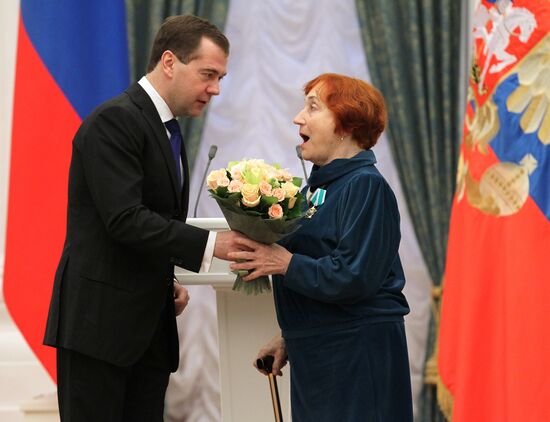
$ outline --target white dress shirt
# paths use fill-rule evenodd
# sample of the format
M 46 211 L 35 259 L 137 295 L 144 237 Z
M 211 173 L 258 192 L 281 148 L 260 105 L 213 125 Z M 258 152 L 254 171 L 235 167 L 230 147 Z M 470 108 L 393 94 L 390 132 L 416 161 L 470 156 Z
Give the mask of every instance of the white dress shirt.
M 144 76 L 137 82 L 145 91 L 152 101 L 159 115 L 162 122 L 164 123 L 175 118 L 172 112 L 164 100 L 145 76 Z M 210 231 L 199 272 L 208 272 L 212 261 L 216 237 L 216 232 Z M 180 173 L 183 179 L 183 172 L 181 160 L 179 161 L 180 169 Z M 170 139 L 170 133 L 165 127 L 167 138 Z

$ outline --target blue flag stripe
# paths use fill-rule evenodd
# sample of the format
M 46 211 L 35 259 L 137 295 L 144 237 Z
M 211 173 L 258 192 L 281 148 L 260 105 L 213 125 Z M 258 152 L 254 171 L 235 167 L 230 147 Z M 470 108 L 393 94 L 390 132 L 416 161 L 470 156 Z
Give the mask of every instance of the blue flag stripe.
M 103 0 L 85 1 L 63 0 L 50 1 L 38 0 L 21 0 L 22 21 L 34 47 L 52 76 L 80 117 L 84 118 L 101 102 L 122 92 L 129 85 L 129 72 L 125 5 L 123 0 Z

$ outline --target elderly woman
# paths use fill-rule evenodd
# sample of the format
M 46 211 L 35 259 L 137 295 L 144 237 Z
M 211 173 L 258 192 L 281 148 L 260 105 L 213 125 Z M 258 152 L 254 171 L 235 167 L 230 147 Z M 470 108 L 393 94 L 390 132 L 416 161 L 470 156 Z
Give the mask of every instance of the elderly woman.
M 244 239 L 239 242 L 251 251 L 230 253 L 230 259 L 243 259 L 247 261 L 232 264 L 232 268 L 250 270 L 247 281 L 266 274 L 273 274 L 274 295 L 278 321 L 282 332 L 260 351 L 259 356 L 275 355 L 273 374 L 279 374 L 288 357 L 291 367 L 291 401 L 293 422 L 366 421 L 401 422 L 412 421 L 411 387 L 403 316 L 410 311 L 402 291 L 405 281 L 398 251 L 400 235 L 398 206 L 392 190 L 374 165 L 376 161 L 372 149 L 386 125 L 386 111 L 383 98 L 377 90 L 363 81 L 336 74 L 323 74 L 305 85 L 305 106 L 294 119 L 303 140 L 301 147 L 303 158 L 315 164 L 308 180 L 306 212 L 299 229 L 278 244 L 263 245 Z

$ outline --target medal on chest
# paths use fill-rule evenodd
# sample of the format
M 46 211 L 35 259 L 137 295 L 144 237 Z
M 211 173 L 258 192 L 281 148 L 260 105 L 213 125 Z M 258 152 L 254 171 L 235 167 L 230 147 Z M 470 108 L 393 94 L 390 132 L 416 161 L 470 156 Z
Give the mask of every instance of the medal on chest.
M 326 196 L 326 190 L 321 188 L 317 188 L 313 194 L 309 190 L 307 196 L 307 203 L 312 206 L 305 212 L 305 217 L 309 219 L 313 217 L 313 216 L 317 211 L 317 207 L 323 204 L 325 200 Z

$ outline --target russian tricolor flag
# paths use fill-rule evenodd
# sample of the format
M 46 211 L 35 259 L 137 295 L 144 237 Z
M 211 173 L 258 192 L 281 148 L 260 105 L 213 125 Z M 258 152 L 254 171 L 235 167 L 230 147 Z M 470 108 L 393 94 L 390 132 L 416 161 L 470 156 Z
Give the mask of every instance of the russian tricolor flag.
M 65 233 L 67 194 L 67 181 L 72 139 L 82 120 L 101 102 L 122 92 L 129 85 L 129 72 L 125 6 L 123 0 L 70 1 L 21 0 L 18 41 L 13 118 L 4 286 L 4 296 L 10 314 L 34 352 L 55 381 L 55 350 L 41 345 L 43 336 L 55 270 L 62 250 Z

